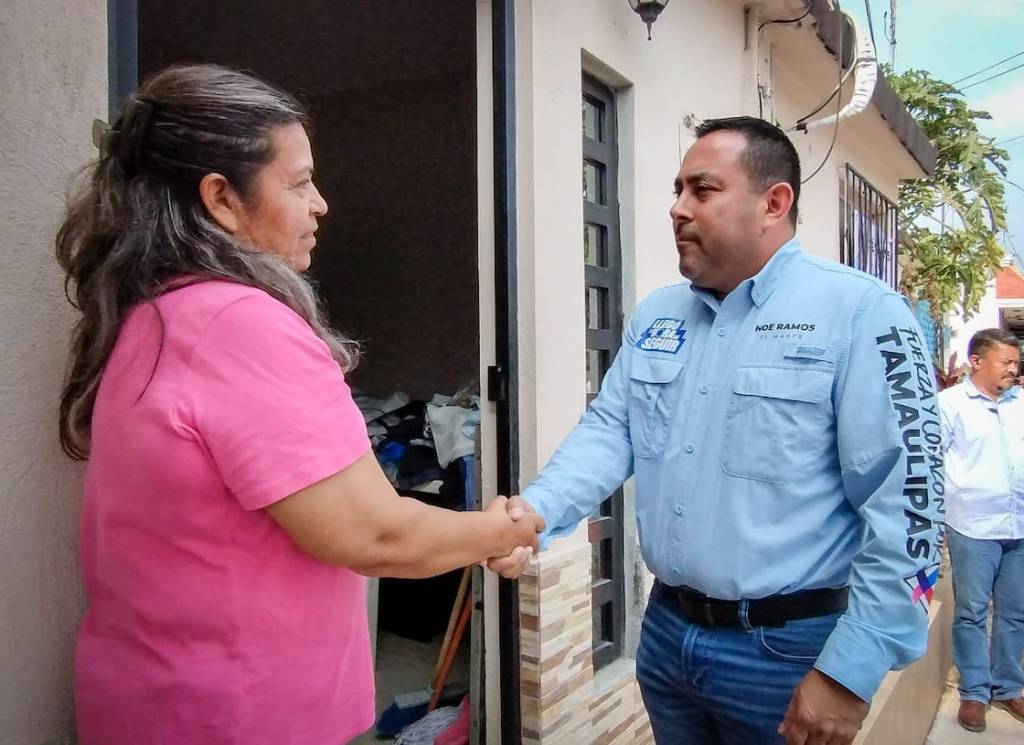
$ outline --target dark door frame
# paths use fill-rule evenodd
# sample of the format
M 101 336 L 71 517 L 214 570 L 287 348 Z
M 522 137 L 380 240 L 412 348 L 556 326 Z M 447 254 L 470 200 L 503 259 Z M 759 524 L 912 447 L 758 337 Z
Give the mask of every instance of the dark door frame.
M 500 495 L 519 494 L 520 464 L 519 439 L 519 384 L 516 202 L 516 189 L 515 0 L 492 0 L 493 133 L 494 147 L 495 281 L 496 354 L 494 374 L 490 375 L 488 397 L 496 402 L 497 436 L 497 488 Z M 500 731 L 502 745 L 518 745 L 522 742 L 521 705 L 519 594 L 517 581 L 499 579 L 498 594 L 499 634 Z
M 112 124 L 122 101 L 138 87 L 138 0 L 107 0 L 108 56 L 108 105 L 109 117 Z

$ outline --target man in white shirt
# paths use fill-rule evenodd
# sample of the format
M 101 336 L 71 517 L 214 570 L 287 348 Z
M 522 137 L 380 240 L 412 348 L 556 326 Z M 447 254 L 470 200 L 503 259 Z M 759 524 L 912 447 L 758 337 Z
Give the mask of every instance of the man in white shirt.
M 990 701 L 1024 723 L 1024 671 L 1021 664 L 1024 651 L 1024 397 L 1017 383 L 1020 361 L 1019 341 L 1011 334 L 999 329 L 987 329 L 974 334 L 967 349 L 972 372 L 964 382 L 942 392 L 939 397 L 947 489 L 947 533 L 956 606 L 953 627 L 953 656 L 960 675 L 959 691 L 961 699 L 958 720 L 963 728 L 977 733 L 985 729 L 985 709 Z M 995 598 L 991 645 L 987 633 L 989 600 Z

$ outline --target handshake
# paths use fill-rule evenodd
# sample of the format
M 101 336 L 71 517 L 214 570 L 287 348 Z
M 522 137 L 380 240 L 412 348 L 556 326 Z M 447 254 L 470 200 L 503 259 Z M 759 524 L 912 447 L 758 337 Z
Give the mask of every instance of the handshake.
M 481 565 L 507 579 L 516 579 L 523 573 L 534 553 L 540 550 L 538 536 L 545 530 L 545 522 L 525 500 L 517 495 L 507 499 L 502 496 L 496 497 L 484 511 L 488 515 L 493 516 L 495 529 L 498 535 L 499 552 L 490 558 L 480 562 Z

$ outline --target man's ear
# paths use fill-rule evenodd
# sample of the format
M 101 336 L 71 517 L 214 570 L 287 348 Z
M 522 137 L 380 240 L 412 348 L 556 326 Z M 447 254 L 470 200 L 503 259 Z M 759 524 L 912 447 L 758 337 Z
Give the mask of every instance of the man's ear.
M 224 175 L 217 173 L 209 173 L 200 180 L 199 189 L 200 198 L 210 217 L 226 232 L 232 235 L 240 235 L 244 228 L 244 204 Z
M 765 216 L 767 224 L 772 224 L 784 220 L 789 221 L 789 213 L 794 201 L 794 195 L 792 187 L 788 183 L 780 182 L 770 187 L 765 193 Z

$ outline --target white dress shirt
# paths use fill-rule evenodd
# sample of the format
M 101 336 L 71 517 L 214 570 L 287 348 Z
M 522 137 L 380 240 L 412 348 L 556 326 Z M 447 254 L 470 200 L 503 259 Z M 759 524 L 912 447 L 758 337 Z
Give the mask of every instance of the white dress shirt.
M 969 378 L 962 383 L 942 392 L 939 396 L 945 463 L 947 507 L 946 523 L 958 532 L 975 539 L 1024 539 L 1024 400 L 1017 385 L 1005 392 L 996 400 L 989 399 Z

